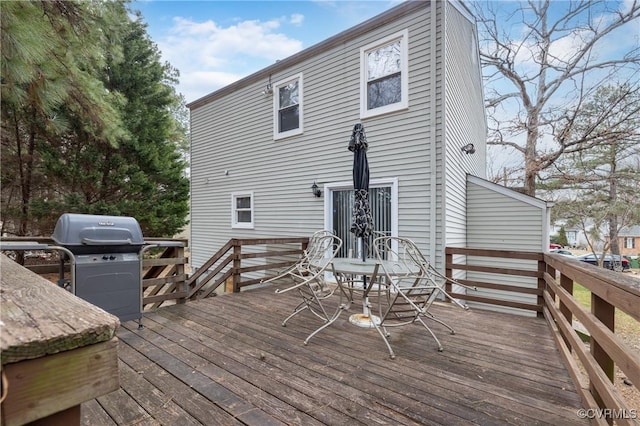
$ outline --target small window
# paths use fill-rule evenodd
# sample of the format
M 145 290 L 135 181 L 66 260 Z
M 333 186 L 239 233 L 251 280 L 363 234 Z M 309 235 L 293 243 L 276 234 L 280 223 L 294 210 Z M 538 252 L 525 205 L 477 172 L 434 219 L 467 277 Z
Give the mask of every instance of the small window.
M 624 248 L 631 249 L 635 248 L 635 238 L 633 237 L 625 237 L 624 246 Z
M 361 118 L 369 117 L 408 108 L 408 84 L 407 67 L 408 55 L 407 48 L 408 30 L 398 33 L 377 42 L 361 48 Z
M 246 193 L 232 193 L 232 228 L 239 228 L 254 229 L 254 219 L 253 196 L 252 192 Z
M 274 139 L 279 139 L 303 133 L 303 97 L 302 74 L 299 74 L 293 77 L 274 84 Z

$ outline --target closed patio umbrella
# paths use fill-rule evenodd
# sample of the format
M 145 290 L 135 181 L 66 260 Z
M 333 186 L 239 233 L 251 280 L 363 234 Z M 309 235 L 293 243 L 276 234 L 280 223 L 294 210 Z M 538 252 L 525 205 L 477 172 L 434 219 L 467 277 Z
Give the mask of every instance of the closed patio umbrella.
M 373 230 L 373 222 L 369 200 L 369 168 L 367 156 L 368 145 L 363 125 L 359 123 L 354 126 L 350 140 L 348 149 L 354 153 L 353 162 L 353 174 L 354 196 L 353 221 L 350 230 L 356 237 L 361 239 L 362 245 L 362 260 L 364 261 L 366 257 L 366 243 Z
M 369 200 L 369 168 L 367 156 L 368 145 L 363 125 L 359 123 L 354 126 L 350 140 L 348 149 L 353 152 L 353 177 L 354 195 L 353 220 L 350 230 L 355 236 L 361 240 L 361 256 L 363 264 L 366 260 L 367 252 L 367 243 L 369 238 L 372 234 L 374 225 Z M 354 314 L 350 316 L 350 322 L 361 327 L 373 327 L 375 323 L 379 323 L 380 319 L 371 315 L 369 308 L 368 298 L 367 275 L 362 275 L 364 292 L 363 309 L 362 314 Z

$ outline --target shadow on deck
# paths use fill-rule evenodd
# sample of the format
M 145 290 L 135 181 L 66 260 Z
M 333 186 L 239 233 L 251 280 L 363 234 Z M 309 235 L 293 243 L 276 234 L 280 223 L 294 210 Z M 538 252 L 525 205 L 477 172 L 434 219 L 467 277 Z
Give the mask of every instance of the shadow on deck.
M 457 329 L 454 336 L 435 323 L 433 328 L 444 346 L 444 352 L 438 353 L 433 339 L 419 326 L 393 329 L 391 340 L 398 358 L 391 360 L 383 341 L 374 329 L 361 329 L 350 324 L 346 315 L 312 339 L 308 346 L 303 345 L 304 338 L 320 325 L 319 320 L 306 311 L 282 327 L 280 322 L 298 302 L 290 293 L 277 295 L 268 287 L 163 308 L 145 314 L 144 329 L 138 331 L 136 322 L 125 322 L 119 330 L 120 390 L 82 404 L 82 422 L 87 425 L 132 424 L 196 424 L 215 425 L 330 424 L 449 425 L 480 424 L 484 425 L 589 424 L 577 416 L 582 404 L 545 320 L 479 310 L 463 311 L 447 304 L 436 306 L 436 312 Z

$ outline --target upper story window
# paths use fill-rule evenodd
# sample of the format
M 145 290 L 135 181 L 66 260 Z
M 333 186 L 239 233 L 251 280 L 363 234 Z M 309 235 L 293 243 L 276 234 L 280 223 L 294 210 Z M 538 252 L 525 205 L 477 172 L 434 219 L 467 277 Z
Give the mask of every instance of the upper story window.
M 631 249 L 635 248 L 635 238 L 633 237 L 625 237 L 624 242 L 624 248 Z
M 253 192 L 241 192 L 236 193 L 232 193 L 232 228 L 237 228 L 254 229 L 254 215 Z
M 303 94 L 302 73 L 274 84 L 274 139 L 279 139 L 303 133 Z
M 408 73 L 407 69 L 408 55 L 408 29 L 361 48 L 361 119 L 399 110 L 408 108 Z

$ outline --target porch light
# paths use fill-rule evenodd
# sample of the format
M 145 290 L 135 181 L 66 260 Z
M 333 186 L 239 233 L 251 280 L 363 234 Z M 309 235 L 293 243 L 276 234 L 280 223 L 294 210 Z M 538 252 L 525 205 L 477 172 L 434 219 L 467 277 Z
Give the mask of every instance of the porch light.
M 462 151 L 466 154 L 474 154 L 476 151 L 473 143 L 469 143 L 461 148 Z
M 269 79 L 263 91 L 261 92 L 263 96 L 269 96 L 273 94 L 273 88 L 271 80 L 271 75 L 269 75 Z
M 322 192 L 319 188 L 315 181 L 314 182 L 312 186 L 311 185 L 312 192 L 315 197 L 320 197 L 322 196 Z

